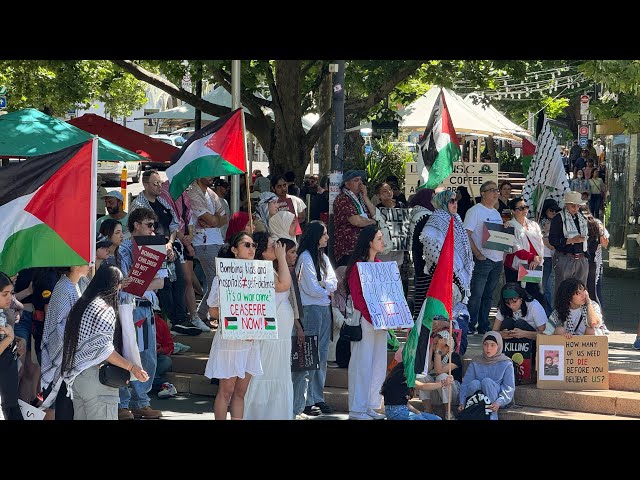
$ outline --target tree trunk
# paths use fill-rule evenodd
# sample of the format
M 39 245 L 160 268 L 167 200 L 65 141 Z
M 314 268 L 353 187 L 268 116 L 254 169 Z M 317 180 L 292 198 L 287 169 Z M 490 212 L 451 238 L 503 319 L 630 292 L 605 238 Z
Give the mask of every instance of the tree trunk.
M 317 145 L 319 157 L 319 176 L 328 175 L 331 167 L 331 129 L 327 128 L 321 136 Z M 332 80 L 331 75 L 326 75 L 321 84 L 319 90 L 318 108 L 321 113 L 332 107 L 331 106 L 332 94 Z
M 486 140 L 487 150 L 488 148 L 488 153 L 491 158 L 491 162 L 496 162 L 495 142 L 492 136 L 488 136 Z

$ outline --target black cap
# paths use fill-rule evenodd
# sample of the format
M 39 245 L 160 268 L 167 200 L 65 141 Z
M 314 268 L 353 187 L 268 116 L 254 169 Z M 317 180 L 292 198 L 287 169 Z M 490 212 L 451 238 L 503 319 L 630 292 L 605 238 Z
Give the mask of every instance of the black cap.
M 215 187 L 213 188 L 220 187 L 229 188 L 229 184 L 226 180 L 219 178 L 215 180 L 213 186 Z

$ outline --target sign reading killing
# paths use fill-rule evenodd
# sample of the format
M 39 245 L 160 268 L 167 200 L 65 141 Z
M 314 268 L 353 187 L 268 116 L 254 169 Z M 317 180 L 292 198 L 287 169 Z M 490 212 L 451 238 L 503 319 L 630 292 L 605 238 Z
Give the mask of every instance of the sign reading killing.
M 224 339 L 278 339 L 278 333 L 276 315 L 275 286 L 272 262 L 216 258 L 216 273 L 219 280 L 220 296 L 220 327 Z

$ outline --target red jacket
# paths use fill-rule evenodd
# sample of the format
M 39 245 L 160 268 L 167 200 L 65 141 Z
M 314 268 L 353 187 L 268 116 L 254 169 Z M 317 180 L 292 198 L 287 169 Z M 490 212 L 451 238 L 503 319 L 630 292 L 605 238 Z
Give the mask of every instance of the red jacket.
M 156 330 L 157 353 L 169 356 L 173 353 L 174 349 L 174 342 L 172 337 L 168 326 L 166 322 L 163 318 L 156 314 L 155 316 Z
M 370 323 L 372 323 L 369 311 L 365 300 L 362 293 L 362 288 L 358 271 L 357 264 L 354 264 L 350 272 L 348 280 L 349 289 L 354 308 L 361 312 L 362 316 Z M 374 262 L 380 262 L 379 258 L 375 258 Z

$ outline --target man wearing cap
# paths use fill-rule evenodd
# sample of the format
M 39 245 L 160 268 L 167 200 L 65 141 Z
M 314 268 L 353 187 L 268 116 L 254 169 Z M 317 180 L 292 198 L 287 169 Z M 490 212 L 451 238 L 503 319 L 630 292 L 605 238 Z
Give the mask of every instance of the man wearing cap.
M 192 243 L 196 256 L 200 262 L 206 277 L 206 285 L 203 285 L 203 296 L 197 311 L 197 315 L 191 319 L 191 323 L 204 331 L 211 331 L 210 326 L 204 322 L 208 320 L 208 308 L 207 299 L 209 290 L 215 276 L 215 259 L 224 242 L 224 237 L 221 232 L 221 227 L 228 224 L 228 217 L 225 212 L 218 196 L 210 187 L 214 185 L 214 177 L 203 177 L 195 180 L 187 191 L 188 196 L 191 204 L 192 222 L 195 226 L 194 235 Z
M 579 210 L 579 206 L 587 203 L 582 198 L 580 192 L 569 191 L 564 193 L 564 208 L 552 219 L 549 234 L 549 242 L 555 249 L 554 256 L 555 288 L 556 293 L 559 285 L 567 278 L 575 278 L 581 280 L 586 286 L 589 268 L 587 256 L 588 224 L 586 217 Z
M 337 267 L 346 265 L 355 247 L 361 229 L 367 226 L 376 224 L 375 216 L 375 207 L 369 199 L 366 185 L 364 183 L 367 177 L 365 172 L 360 170 L 346 171 L 342 179 L 341 192 L 335 199 L 333 204 L 334 216 L 334 256 Z
M 105 206 L 108 213 L 109 214 L 99 217 L 96 223 L 96 231 L 99 231 L 101 225 L 104 220 L 109 219 L 117 220 L 119 222 L 123 225 L 123 230 L 124 238 L 126 239 L 130 237 L 130 233 L 127 228 L 128 213 L 124 211 L 123 206 L 124 201 L 122 193 L 116 189 L 111 191 L 107 191 L 103 196 Z

